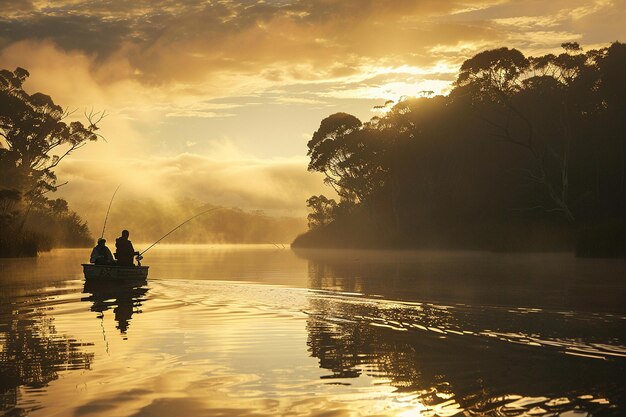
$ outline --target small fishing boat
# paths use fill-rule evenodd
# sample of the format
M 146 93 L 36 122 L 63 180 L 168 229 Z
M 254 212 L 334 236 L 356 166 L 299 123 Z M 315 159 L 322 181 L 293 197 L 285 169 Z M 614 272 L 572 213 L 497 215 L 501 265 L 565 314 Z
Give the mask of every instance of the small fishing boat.
M 140 253 L 133 250 L 135 258 L 139 266 L 98 265 L 94 264 L 81 264 L 83 268 L 85 279 L 94 281 L 99 280 L 103 282 L 110 280 L 125 280 L 129 281 L 142 280 L 147 280 L 149 266 L 141 266 L 140 261 L 142 260 L 145 253 L 175 231 L 190 221 L 202 215 L 221 208 L 222 207 L 213 207 L 195 215 L 180 224 L 160 238 L 146 249 Z M 113 194 L 107 210 L 100 240 L 104 240 L 104 236 L 109 213 L 114 198 L 121 185 L 121 183 Z
M 88 279 L 96 280 L 98 279 L 107 280 L 132 280 L 147 279 L 149 266 L 126 266 L 106 265 L 82 264 L 86 281 Z

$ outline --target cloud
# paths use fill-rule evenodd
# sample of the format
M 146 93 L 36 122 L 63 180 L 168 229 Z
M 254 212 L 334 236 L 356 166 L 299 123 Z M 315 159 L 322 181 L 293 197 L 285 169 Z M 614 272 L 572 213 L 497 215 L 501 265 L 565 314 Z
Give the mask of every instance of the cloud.
M 219 104 L 203 102 L 198 102 L 196 103 L 191 103 L 174 106 L 176 107 L 168 106 L 165 110 L 165 117 L 183 117 L 192 118 L 197 117 L 201 118 L 232 117 L 236 114 L 227 112 L 226 110 L 235 108 L 240 106 L 232 104 Z
M 57 2 L 52 6 L 25 8 L 22 13 L 0 20 L 2 37 L 7 44 L 27 40 L 48 40 L 67 51 L 79 51 L 93 58 L 95 63 L 105 62 L 115 56 L 122 57 L 133 69 L 129 77 L 148 84 L 206 80 L 208 74 L 217 75 L 224 72 L 257 73 L 261 69 L 268 75 L 278 68 L 287 66 L 294 67 L 288 72 L 292 78 L 328 77 L 327 67 L 338 76 L 353 72 L 363 58 L 381 59 L 389 55 L 401 54 L 406 60 L 418 48 L 435 38 L 439 39 L 482 36 L 480 27 L 468 34 L 464 25 L 456 23 L 451 25 L 428 20 L 463 9 L 469 5 L 479 9 L 484 1 L 361 1 L 331 0 L 323 2 L 294 1 L 275 2 L 243 2 L 229 1 L 208 3 L 196 1 L 170 1 L 155 9 L 147 1 L 96 3 L 83 1 Z M 303 70 L 309 64 L 314 71 Z M 344 65 L 352 59 L 354 65 Z
M 526 53 L 536 55 L 559 50 L 560 43 L 568 41 L 578 41 L 587 49 L 606 46 L 610 42 L 617 40 L 624 40 L 626 30 L 622 22 L 626 17 L 626 0 L 556 0 L 548 2 L 537 0 L 529 0 L 522 2 L 507 1 L 477 12 L 471 12 L 459 18 L 467 20 L 472 18 L 482 20 L 485 25 L 489 25 L 502 34 L 499 41 L 503 44 L 521 49 Z
M 553 0 L 326 0 L 236 1 L 166 0 L 155 7 L 151 0 L 93 2 L 85 0 L 61 0 L 53 2 L 0 1 L 0 67 L 11 69 L 21 65 L 32 73 L 25 89 L 47 93 L 60 105 L 77 110 L 73 117 L 82 120 L 85 109 L 106 110 L 109 115 L 100 125 L 107 142 L 90 144 L 63 161 L 58 170 L 59 179 L 71 183 L 61 191 L 79 211 L 86 194 L 100 200 L 122 181 L 125 191 L 141 195 L 155 193 L 177 198 L 184 196 L 206 199 L 213 203 L 304 214 L 304 202 L 311 194 L 328 193 L 320 177 L 306 172 L 306 143 L 323 118 L 336 111 L 349 111 L 365 121 L 373 105 L 430 90 L 445 94 L 463 60 L 484 49 L 503 46 L 516 47 L 530 55 L 558 50 L 560 42 L 578 40 L 586 49 L 625 38 L 626 0 Z
M 503 0 L 329 0 L 322 2 L 287 0 L 278 2 L 236 1 L 205 2 L 186 0 L 163 1 L 156 9 L 150 1 L 92 3 L 85 0 L 56 1 L 52 7 L 19 2 L 0 22 L 0 38 L 6 47 L 21 42 L 48 42 L 70 54 L 81 54 L 89 61 L 88 69 L 99 83 L 118 83 L 123 80 L 137 83 L 153 92 L 171 93 L 182 87 L 206 98 L 248 93 L 272 87 L 277 83 L 340 81 L 363 76 L 370 67 L 432 66 L 439 62 L 457 67 L 463 59 L 487 47 L 501 46 L 503 40 L 535 50 L 539 48 L 556 48 L 564 38 L 584 40 L 598 29 L 585 24 L 599 16 L 624 15 L 624 0 L 570 0 L 516 2 Z M 171 115 L 179 114 L 202 117 L 222 117 L 220 112 L 171 111 Z M 615 33 L 607 42 L 624 35 L 624 29 L 613 26 Z
M 34 10 L 34 6 L 31 1 L 27 0 L 0 0 L 0 8 L 3 12 L 3 15 L 7 18 L 14 18 L 18 16 L 23 16 L 24 13 L 30 12 Z

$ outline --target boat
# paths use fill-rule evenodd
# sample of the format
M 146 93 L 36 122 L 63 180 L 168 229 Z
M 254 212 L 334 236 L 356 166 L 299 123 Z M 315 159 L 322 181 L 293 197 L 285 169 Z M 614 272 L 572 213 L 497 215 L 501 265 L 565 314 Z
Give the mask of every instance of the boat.
M 128 266 L 106 265 L 86 264 L 82 264 L 85 277 L 85 279 L 96 280 L 102 279 L 103 280 L 143 280 L 147 279 L 149 266 Z

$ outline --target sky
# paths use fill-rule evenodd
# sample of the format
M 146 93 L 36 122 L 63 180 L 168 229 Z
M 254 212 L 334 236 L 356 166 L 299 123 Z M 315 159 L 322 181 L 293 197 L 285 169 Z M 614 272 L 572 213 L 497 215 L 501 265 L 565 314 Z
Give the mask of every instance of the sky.
M 238 0 L 102 1 L 64 0 L 54 1 L 0 0 L 0 69 L 26 68 L 31 74 L 24 89 L 49 94 L 57 104 L 75 111 L 71 117 L 84 120 L 85 111 L 107 111 L 99 132 L 107 139 L 85 146 L 63 161 L 56 171 L 60 182 L 70 181 L 58 190 L 83 217 L 104 215 L 80 212 L 100 201 L 103 213 L 114 190 L 122 182 L 119 194 L 128 197 L 156 196 L 194 198 L 214 204 L 260 210 L 276 215 L 305 216 L 307 197 L 319 193 L 333 194 L 323 185 L 321 175 L 307 172 L 306 144 L 324 117 L 339 111 L 350 113 L 364 121 L 376 115 L 374 106 L 430 91 L 446 95 L 462 61 L 481 51 L 502 46 L 517 48 L 529 56 L 558 51 L 562 42 L 578 41 L 585 50 L 603 47 L 614 41 L 626 41 L 626 0 Z

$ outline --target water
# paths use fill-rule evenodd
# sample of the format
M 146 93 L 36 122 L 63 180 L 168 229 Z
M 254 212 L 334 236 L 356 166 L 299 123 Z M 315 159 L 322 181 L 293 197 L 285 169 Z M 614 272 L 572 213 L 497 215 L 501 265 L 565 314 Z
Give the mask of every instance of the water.
M 89 250 L 58 250 L 35 259 L 0 260 L 0 414 L 12 416 L 398 416 L 618 416 L 626 414 L 626 390 L 623 383 L 626 367 L 626 262 L 618 260 L 580 260 L 566 254 L 536 254 L 510 255 L 463 252 L 423 252 L 295 251 L 277 246 L 163 246 L 151 250 L 144 262 L 151 267 L 148 281 L 115 286 L 83 282 L 80 264 L 89 254 Z

